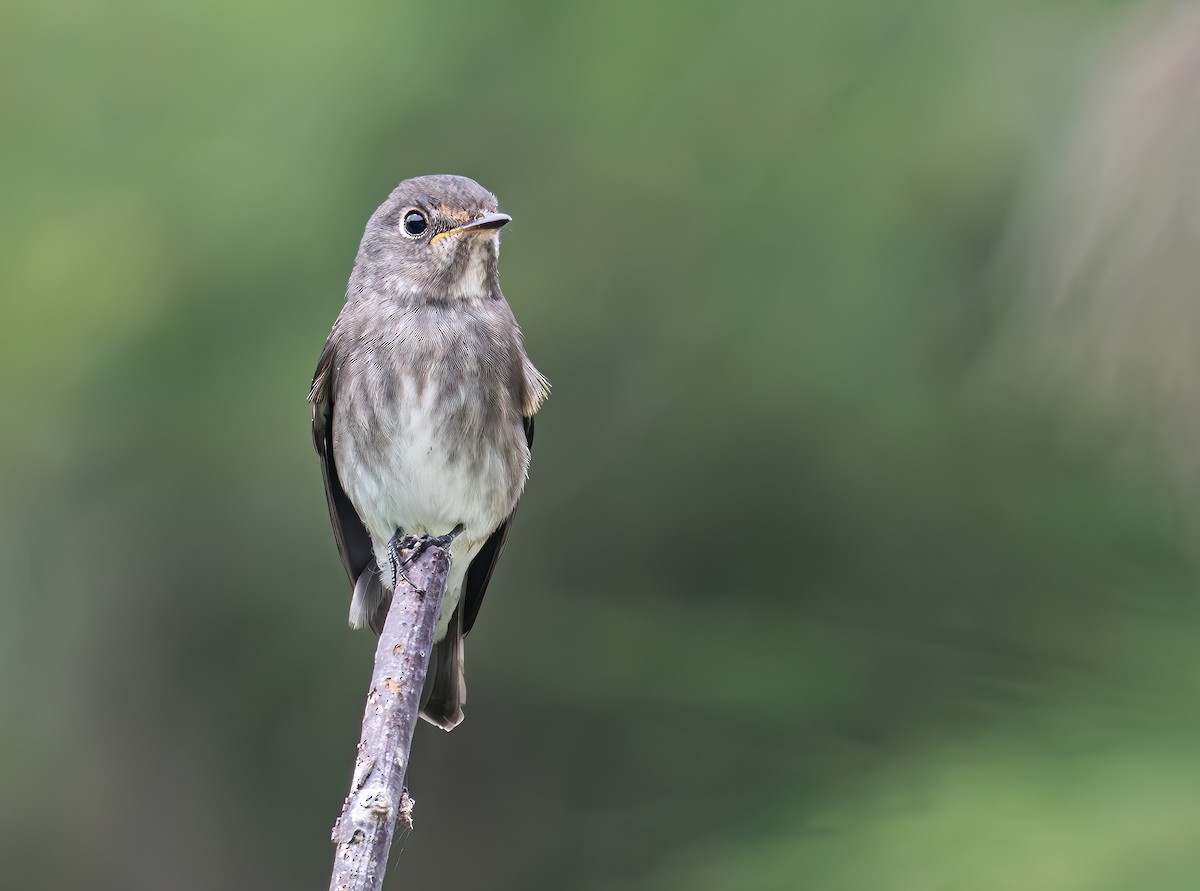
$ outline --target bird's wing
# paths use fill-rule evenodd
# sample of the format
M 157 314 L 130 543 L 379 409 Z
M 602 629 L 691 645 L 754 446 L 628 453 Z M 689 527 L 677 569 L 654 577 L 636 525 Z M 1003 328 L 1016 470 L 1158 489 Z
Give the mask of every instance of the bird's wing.
M 340 556 L 351 582 L 355 583 L 363 572 L 373 561 L 373 549 L 370 536 L 341 485 L 336 466 L 333 445 L 333 426 L 334 398 L 337 368 L 334 339 L 332 333 L 324 348 L 315 371 L 309 400 L 312 404 L 312 424 L 314 444 L 320 458 L 330 517 Z
M 467 634 L 471 629 L 477 616 L 496 563 L 503 549 L 516 509 L 512 512 L 490 537 L 468 567 L 461 602 L 463 635 Z M 527 443 L 531 451 L 534 435 L 534 418 L 530 416 L 523 419 Z

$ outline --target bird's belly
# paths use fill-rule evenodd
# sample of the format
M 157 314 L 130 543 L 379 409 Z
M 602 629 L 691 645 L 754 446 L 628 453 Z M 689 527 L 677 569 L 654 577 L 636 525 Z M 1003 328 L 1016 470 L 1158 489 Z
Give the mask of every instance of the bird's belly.
M 413 435 L 396 440 L 382 453 L 381 472 L 361 474 L 353 492 L 347 492 L 374 537 L 385 542 L 398 527 L 408 534 L 437 535 L 446 533 L 461 523 L 472 537 L 485 537 L 505 519 L 505 496 L 511 486 L 501 473 L 489 473 L 487 467 L 465 466 L 463 462 L 454 460 L 440 444 L 423 435 Z
M 527 470 L 528 452 L 519 423 L 473 423 L 484 414 L 468 403 L 460 390 L 447 394 L 427 385 L 419 394 L 405 387 L 407 396 L 386 409 L 362 413 L 335 428 L 335 446 L 342 485 L 376 543 L 384 543 L 399 529 L 409 534 L 442 535 L 461 523 L 464 527 L 463 544 L 474 552 L 514 509 Z

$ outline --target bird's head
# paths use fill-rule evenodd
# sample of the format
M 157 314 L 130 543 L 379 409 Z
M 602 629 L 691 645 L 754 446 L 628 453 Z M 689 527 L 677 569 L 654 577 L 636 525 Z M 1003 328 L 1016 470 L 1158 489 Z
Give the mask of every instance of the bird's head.
M 499 211 L 496 197 L 470 178 L 452 175 L 427 175 L 403 181 L 373 215 L 367 224 L 351 280 L 351 294 L 358 288 L 405 298 L 433 301 L 461 299 L 476 300 L 500 296 L 498 276 L 499 229 L 512 219 Z

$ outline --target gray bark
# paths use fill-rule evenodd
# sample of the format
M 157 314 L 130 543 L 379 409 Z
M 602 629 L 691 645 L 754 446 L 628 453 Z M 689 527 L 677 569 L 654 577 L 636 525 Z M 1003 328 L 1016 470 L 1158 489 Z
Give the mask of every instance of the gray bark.
M 331 833 L 336 851 L 329 891 L 379 891 L 382 886 L 397 818 L 410 828 L 412 803 L 403 787 L 413 734 L 417 722 L 420 699 L 432 649 L 437 619 L 444 593 L 450 561 L 447 551 L 431 545 L 406 569 L 406 577 L 398 580 L 382 633 L 379 637 L 350 793 Z

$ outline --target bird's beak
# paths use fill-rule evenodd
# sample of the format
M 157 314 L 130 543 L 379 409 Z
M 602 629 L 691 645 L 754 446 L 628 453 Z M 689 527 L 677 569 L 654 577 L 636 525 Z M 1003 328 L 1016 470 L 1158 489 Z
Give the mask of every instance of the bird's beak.
M 507 214 L 499 213 L 486 213 L 479 216 L 467 223 L 449 230 L 434 235 L 430 241 L 430 245 L 447 236 L 463 234 L 488 230 L 498 229 L 510 222 L 512 218 Z

